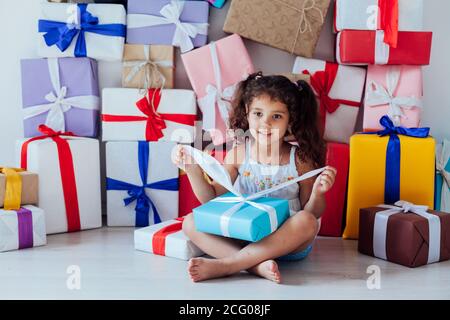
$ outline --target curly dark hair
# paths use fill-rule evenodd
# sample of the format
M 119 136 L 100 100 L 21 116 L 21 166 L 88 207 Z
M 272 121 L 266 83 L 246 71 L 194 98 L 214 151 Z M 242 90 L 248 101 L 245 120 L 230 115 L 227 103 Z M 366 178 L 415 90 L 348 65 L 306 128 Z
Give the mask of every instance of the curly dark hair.
M 265 95 L 276 101 L 283 103 L 287 106 L 290 116 L 289 124 L 296 141 L 299 145 L 297 152 L 300 160 L 304 162 L 311 161 L 315 167 L 324 167 L 326 150 L 325 143 L 318 129 L 318 108 L 315 96 L 310 86 L 306 81 L 300 80 L 295 83 L 284 76 L 278 75 L 263 76 L 261 72 L 257 72 L 250 75 L 247 79 L 240 82 L 233 98 L 231 111 L 229 121 L 230 129 L 235 130 L 243 130 L 245 133 L 249 129 L 247 108 L 255 98 Z

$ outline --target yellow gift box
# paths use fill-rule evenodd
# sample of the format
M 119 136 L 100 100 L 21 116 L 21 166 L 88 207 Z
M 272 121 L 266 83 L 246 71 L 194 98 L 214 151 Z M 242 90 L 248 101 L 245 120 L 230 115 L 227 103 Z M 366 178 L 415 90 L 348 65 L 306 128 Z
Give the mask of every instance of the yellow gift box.
M 350 140 L 350 164 L 348 185 L 346 227 L 342 237 L 346 239 L 357 239 L 359 230 L 359 209 L 374 206 L 385 203 L 384 196 L 385 187 L 386 151 L 390 137 L 367 134 L 354 134 Z M 432 137 L 416 138 L 403 135 L 398 135 L 400 142 L 400 199 L 414 203 L 428 206 L 433 209 L 434 199 L 435 146 L 435 141 Z

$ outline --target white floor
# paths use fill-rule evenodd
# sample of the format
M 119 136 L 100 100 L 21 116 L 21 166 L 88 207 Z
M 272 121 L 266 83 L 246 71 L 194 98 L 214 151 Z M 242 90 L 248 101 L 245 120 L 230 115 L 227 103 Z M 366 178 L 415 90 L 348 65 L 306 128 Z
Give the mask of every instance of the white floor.
M 305 261 L 285 263 L 280 265 L 284 283 L 280 285 L 244 273 L 224 279 L 211 280 L 203 283 L 192 283 L 186 272 L 186 261 L 157 256 L 133 250 L 133 228 L 105 228 L 71 234 L 63 234 L 48 236 L 48 246 L 12 252 L 0 253 L 0 299 L 253 299 L 432 299 L 450 299 L 450 261 L 411 269 L 359 254 L 356 248 L 358 242 L 332 238 L 319 238 L 310 256 Z M 371 265 L 378 265 L 381 271 L 380 289 L 368 289 L 367 280 L 369 276 L 366 269 Z M 78 270 L 80 271 L 80 289 L 69 289 L 67 283 L 76 285 Z

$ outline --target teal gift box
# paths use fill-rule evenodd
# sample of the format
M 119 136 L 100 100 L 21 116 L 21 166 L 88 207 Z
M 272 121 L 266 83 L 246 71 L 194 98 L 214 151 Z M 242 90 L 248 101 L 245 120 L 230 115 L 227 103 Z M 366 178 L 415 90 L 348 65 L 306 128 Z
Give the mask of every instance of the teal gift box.
M 262 197 L 242 203 L 233 193 L 229 192 L 194 209 L 193 208 L 194 222 L 197 231 L 243 240 L 254 242 L 258 241 L 269 235 L 281 226 L 289 217 L 290 213 L 288 200 L 268 197 Z M 262 207 L 270 208 L 269 212 L 256 207 Z

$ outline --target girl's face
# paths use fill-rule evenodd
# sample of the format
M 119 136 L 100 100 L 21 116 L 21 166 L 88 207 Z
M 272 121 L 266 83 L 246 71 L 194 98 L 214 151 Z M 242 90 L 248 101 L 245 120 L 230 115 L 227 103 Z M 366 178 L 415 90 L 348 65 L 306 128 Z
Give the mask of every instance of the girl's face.
M 250 132 L 257 142 L 266 145 L 268 145 L 282 141 L 287 132 L 289 123 L 289 112 L 287 106 L 280 102 L 272 100 L 269 96 L 265 95 L 254 98 L 248 110 L 248 120 Z

